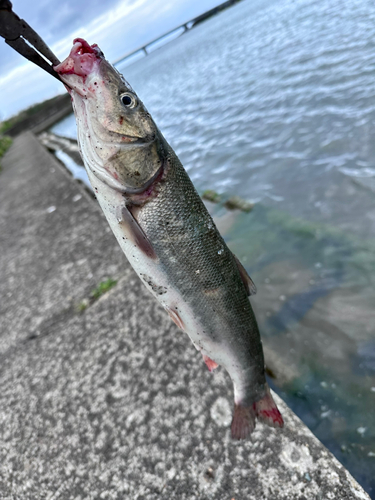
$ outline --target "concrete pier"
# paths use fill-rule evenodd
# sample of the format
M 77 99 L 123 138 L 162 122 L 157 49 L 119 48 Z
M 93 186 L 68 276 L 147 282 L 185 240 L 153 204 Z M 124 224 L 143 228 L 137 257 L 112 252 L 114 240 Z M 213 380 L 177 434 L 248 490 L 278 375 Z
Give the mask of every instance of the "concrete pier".
M 244 442 L 231 442 L 229 431 L 233 401 L 232 383 L 223 369 L 211 375 L 186 335 L 180 332 L 138 279 L 120 250 L 96 202 L 43 147 L 31 132 L 18 136 L 2 161 L 3 169 L 0 175 L 0 275 L 1 279 L 0 324 L 0 498 L 5 500 L 112 499 L 150 500 L 154 499 L 283 500 L 370 499 L 345 469 L 280 399 L 276 399 L 285 421 L 284 430 L 275 430 L 259 424 L 251 438 Z M 82 313 L 77 313 L 77 307 L 96 285 L 107 278 L 118 279 L 118 284 Z

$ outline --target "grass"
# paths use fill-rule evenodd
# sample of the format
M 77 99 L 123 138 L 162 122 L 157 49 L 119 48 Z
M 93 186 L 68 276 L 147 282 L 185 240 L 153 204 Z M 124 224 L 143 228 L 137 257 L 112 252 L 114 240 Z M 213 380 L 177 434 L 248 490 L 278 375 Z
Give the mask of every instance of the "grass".
M 96 288 L 91 291 L 89 297 L 82 300 L 76 307 L 77 313 L 82 313 L 85 309 L 91 305 L 103 295 L 107 292 L 113 287 L 117 284 L 117 280 L 109 278 L 108 279 L 99 283 Z
M 0 135 L 0 160 L 2 157 L 12 144 L 12 139 L 9 137 L 5 135 Z M 1 170 L 1 163 L 0 165 L 0 172 Z
M 202 198 L 206 200 L 210 201 L 214 203 L 218 203 L 220 200 L 220 195 L 214 191 L 209 189 L 210 190 L 205 190 L 202 194 Z
M 92 291 L 90 295 L 95 300 L 97 300 L 104 294 L 117 284 L 117 280 L 114 280 L 110 278 L 105 281 L 103 281 Z

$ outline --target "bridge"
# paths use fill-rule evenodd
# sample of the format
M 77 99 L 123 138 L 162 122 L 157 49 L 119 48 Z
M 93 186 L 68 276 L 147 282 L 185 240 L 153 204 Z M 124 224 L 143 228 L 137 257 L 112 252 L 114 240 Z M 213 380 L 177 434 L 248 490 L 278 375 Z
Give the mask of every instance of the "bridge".
M 126 62 L 127 60 L 131 60 L 138 55 L 141 57 L 147 55 L 167 43 L 177 38 L 201 22 L 240 1 L 241 0 L 227 0 L 227 1 L 182 24 L 177 27 L 137 48 L 126 53 L 115 61 L 112 63 L 115 65 Z

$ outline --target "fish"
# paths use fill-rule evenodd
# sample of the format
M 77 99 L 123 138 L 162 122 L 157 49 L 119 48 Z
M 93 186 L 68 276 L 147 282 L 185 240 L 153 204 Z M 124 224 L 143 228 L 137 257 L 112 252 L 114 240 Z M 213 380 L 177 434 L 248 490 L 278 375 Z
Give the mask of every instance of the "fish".
M 263 350 L 256 319 L 248 297 L 256 293 L 256 287 L 245 269 L 227 246 L 179 159 L 158 128 L 146 108 L 128 82 L 106 59 L 103 53 L 96 44 L 91 45 L 82 38 L 76 38 L 67 58 L 54 68 L 70 93 L 77 124 L 77 137 L 81 155 L 96 197 L 119 244 L 133 268 L 150 292 L 160 303 L 175 324 L 188 335 L 210 371 L 222 366 L 230 375 L 234 388 L 234 409 L 231 426 L 231 435 L 234 440 L 246 439 L 253 432 L 257 419 L 273 427 L 283 427 L 283 419 L 275 403 L 266 380 Z

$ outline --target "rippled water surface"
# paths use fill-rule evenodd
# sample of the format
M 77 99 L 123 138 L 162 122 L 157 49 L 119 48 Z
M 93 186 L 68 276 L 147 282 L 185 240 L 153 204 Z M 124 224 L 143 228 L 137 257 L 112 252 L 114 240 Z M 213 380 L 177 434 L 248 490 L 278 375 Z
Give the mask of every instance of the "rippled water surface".
M 132 65 L 121 69 L 150 111 L 167 139 L 177 152 L 199 191 L 213 189 L 225 196 L 236 194 L 257 204 L 250 214 L 226 212 L 221 205 L 212 208 L 230 247 L 241 259 L 258 286 L 258 293 L 253 302 L 263 335 L 266 359 L 274 387 L 294 410 L 375 498 L 375 179 L 375 3 L 369 0 L 327 1 L 308 0 L 255 2 L 248 0 L 208 20 L 173 42 Z M 69 118 L 55 127 L 55 131 L 67 135 L 75 135 L 73 120 Z

